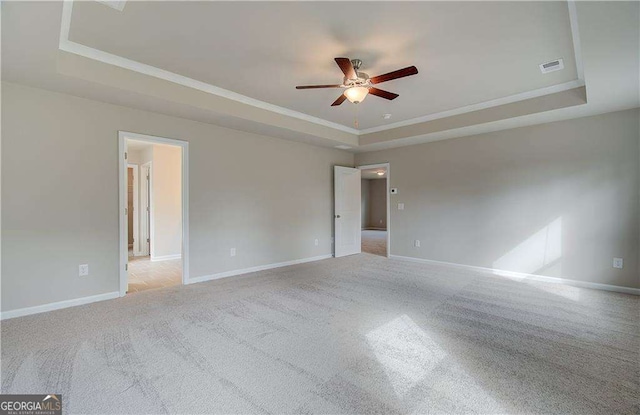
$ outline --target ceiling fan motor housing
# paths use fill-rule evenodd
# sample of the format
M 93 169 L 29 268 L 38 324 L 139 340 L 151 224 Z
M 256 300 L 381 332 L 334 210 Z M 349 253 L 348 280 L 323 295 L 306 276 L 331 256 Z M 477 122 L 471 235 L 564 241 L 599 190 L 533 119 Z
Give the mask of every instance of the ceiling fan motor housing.
M 343 82 L 345 86 L 359 86 L 364 85 L 368 83 L 369 75 L 363 72 L 359 72 L 359 70 L 362 65 L 362 61 L 359 59 L 351 59 L 351 63 L 357 76 L 357 79 L 349 79 L 346 77 L 344 77 L 344 82 Z
M 357 73 L 358 78 L 354 79 L 347 79 L 346 76 L 343 80 L 343 83 L 345 87 L 355 86 L 359 86 L 368 85 L 369 83 L 369 75 L 365 73 L 361 72 Z

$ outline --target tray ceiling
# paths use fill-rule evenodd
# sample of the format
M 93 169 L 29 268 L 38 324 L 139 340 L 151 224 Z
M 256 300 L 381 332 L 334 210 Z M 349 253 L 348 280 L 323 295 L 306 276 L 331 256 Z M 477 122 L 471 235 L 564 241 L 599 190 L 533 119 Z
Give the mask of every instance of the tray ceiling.
M 347 2 L 128 2 L 121 12 L 98 2 L 75 2 L 68 36 L 71 41 L 206 83 L 258 100 L 353 128 L 356 116 L 361 131 L 570 82 L 578 79 L 568 8 L 566 2 L 412 2 L 408 3 L 374 2 L 367 3 Z M 339 83 L 342 74 L 332 60 L 336 55 L 363 59 L 363 70 L 372 76 L 410 65 L 416 65 L 420 71 L 418 75 L 382 84 L 383 88 L 401 95 L 391 102 L 370 96 L 358 107 L 347 103 L 339 107 L 329 107 L 341 90 L 295 91 L 295 85 L 317 83 Z M 565 70 L 542 75 L 538 64 L 557 58 L 564 58 Z M 388 121 L 381 117 L 386 112 L 393 115 Z

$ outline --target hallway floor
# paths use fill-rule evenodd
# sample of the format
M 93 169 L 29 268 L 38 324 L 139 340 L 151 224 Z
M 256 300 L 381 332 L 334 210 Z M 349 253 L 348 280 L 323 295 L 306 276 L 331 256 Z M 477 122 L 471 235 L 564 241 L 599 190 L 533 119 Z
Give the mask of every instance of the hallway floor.
M 362 235 L 361 242 L 362 252 L 370 253 L 372 254 L 387 257 L 387 231 L 377 230 L 362 230 Z
M 127 294 L 151 289 L 168 287 L 182 284 L 182 260 L 178 259 L 152 262 L 149 256 L 135 257 L 129 256 L 129 277 Z

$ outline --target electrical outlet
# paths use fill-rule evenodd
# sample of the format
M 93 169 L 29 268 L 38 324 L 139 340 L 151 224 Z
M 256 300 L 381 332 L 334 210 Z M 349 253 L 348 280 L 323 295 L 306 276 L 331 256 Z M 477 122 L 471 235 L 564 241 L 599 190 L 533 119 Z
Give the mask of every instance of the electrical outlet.
M 79 266 L 79 276 L 88 276 L 89 274 L 89 265 L 87 264 L 82 264 L 80 265 Z
M 415 240 L 414 245 L 415 247 L 419 248 L 421 245 L 420 240 Z
M 398 210 L 404 210 L 404 206 L 405 207 L 404 203 L 398 203 Z
M 319 246 L 319 240 L 317 239 L 315 239 L 315 246 Z
M 231 248 L 230 251 L 230 255 L 231 257 L 235 257 L 236 255 L 236 248 Z
M 623 258 L 614 258 L 613 261 L 613 267 L 615 268 L 622 269 L 623 267 Z

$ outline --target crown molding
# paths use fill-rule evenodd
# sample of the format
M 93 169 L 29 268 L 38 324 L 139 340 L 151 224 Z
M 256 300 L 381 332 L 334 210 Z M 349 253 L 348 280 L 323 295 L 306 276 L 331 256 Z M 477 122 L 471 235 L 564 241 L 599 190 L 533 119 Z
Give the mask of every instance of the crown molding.
M 432 121 L 438 119 L 459 115 L 503 105 L 514 103 L 530 99 L 565 91 L 586 85 L 583 80 L 574 80 L 569 82 L 538 89 L 505 97 L 453 109 L 407 120 L 401 121 L 383 126 L 360 130 L 358 134 L 362 135 L 379 132 L 401 127 Z
M 578 79 L 564 83 L 453 109 L 367 129 L 357 129 L 266 102 L 178 74 L 71 41 L 69 36 L 74 0 L 64 0 L 63 5 L 59 44 L 59 49 L 76 55 L 150 76 L 258 108 L 359 136 L 389 130 L 480 110 L 521 101 L 585 86 L 576 7 L 575 0 L 567 0 L 576 67 Z M 122 11 L 127 0 L 95 0 L 117 10 Z
M 116 10 L 120 11 L 124 11 L 123 10 L 126 4 L 127 0 L 96 0 L 96 1 Z
M 65 0 L 63 6 L 59 45 L 60 50 L 90 59 L 147 75 L 214 95 L 283 115 L 353 134 L 358 135 L 359 131 L 352 128 L 303 113 L 262 101 L 194 79 L 165 70 L 93 48 L 69 40 L 69 36 L 73 6 L 73 0 Z

